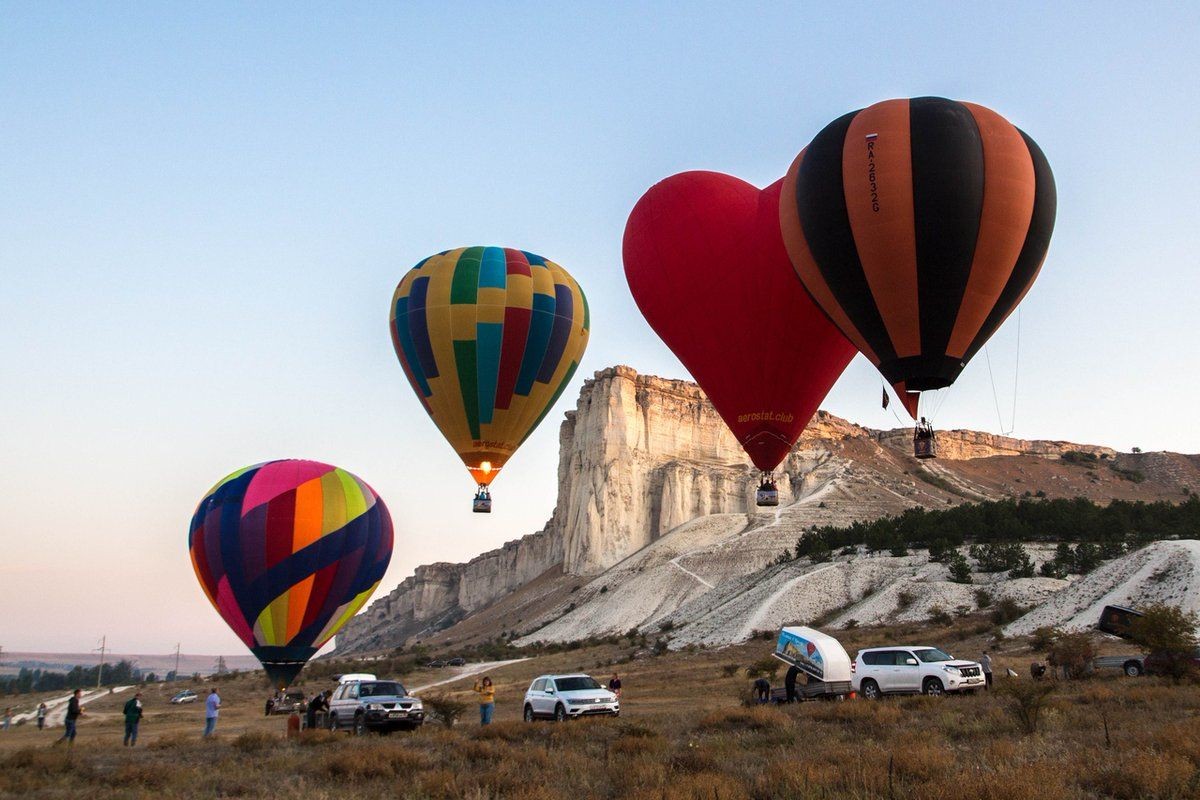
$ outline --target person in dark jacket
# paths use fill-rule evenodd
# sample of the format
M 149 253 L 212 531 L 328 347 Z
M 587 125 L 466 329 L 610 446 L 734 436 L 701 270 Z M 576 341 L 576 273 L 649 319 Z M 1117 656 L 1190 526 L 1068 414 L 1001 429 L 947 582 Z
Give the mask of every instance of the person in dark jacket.
M 764 677 L 760 677 L 755 680 L 753 685 L 755 701 L 762 704 L 769 703 L 771 698 L 771 689 L 770 682 Z
M 78 718 L 86 714 L 80 703 L 81 693 L 81 689 L 75 689 L 68 703 L 64 724 L 64 734 L 56 742 L 57 745 L 65 741 L 69 745 L 73 745 L 76 737 L 76 727 Z
M 317 715 L 322 709 L 324 697 L 321 692 L 317 692 L 308 703 L 306 711 L 306 727 L 314 730 L 317 726 Z
M 125 726 L 123 746 L 136 746 L 138 727 L 143 715 L 142 701 L 141 700 L 142 694 L 139 690 L 124 706 L 123 710 Z
M 799 668 L 795 666 L 791 666 L 785 676 L 786 703 L 791 703 L 796 702 L 798 698 L 796 691 L 797 678 L 800 672 Z

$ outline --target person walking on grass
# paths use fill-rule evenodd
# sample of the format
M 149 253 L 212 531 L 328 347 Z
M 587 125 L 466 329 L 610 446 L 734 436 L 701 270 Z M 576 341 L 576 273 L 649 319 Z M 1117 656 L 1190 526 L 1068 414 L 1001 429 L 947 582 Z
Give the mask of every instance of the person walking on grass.
M 4 731 L 9 730 L 11 724 L 12 716 L 12 711 L 11 707 L 6 707 L 4 713 L 2 726 Z
M 39 731 L 43 730 L 45 725 L 45 720 L 47 712 L 47 705 L 43 702 L 39 704 L 36 713 L 36 719 L 37 727 Z
M 75 689 L 69 701 L 64 721 L 64 734 L 55 743 L 60 744 L 65 741 L 69 745 L 73 746 L 76 736 L 77 719 L 86 713 L 80 703 L 81 693 L 81 689 Z
M 495 690 L 491 678 L 485 675 L 480 681 L 476 681 L 473 687 L 473 691 L 477 693 L 479 701 L 481 725 L 489 725 L 493 718 L 495 703 Z
M 206 700 L 205 723 L 204 737 L 207 738 L 214 734 L 221 705 L 221 700 L 216 688 L 212 687 Z
M 990 655 L 988 651 L 984 651 L 980 662 L 985 680 L 985 690 L 991 690 L 993 680 L 992 669 L 992 663 Z
M 138 727 L 143 715 L 142 700 L 141 702 L 142 692 L 138 691 L 124 706 L 123 711 L 125 727 L 123 746 L 136 746 Z

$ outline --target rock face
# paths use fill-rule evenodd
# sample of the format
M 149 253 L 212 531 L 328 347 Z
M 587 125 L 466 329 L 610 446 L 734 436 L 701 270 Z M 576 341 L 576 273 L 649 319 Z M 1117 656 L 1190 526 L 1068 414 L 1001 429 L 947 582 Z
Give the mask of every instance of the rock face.
M 543 575 L 568 577 L 580 592 L 567 602 L 576 611 L 544 610 L 492 628 L 519 627 L 528 640 L 566 638 L 588 635 L 620 620 L 621 630 L 668 616 L 700 594 L 757 572 L 813 524 L 842 524 L 898 512 L 910 506 L 942 507 L 954 503 L 1043 492 L 1049 496 L 1175 500 L 1184 488 L 1200 486 L 1200 458 L 1175 454 L 1116 454 L 1112 449 L 1052 441 L 1027 441 L 971 431 L 938 432 L 939 460 L 918 463 L 911 458 L 911 428 L 876 432 L 819 411 L 782 466 L 779 509 L 757 509 L 753 503 L 756 472 L 704 394 L 692 383 L 641 375 L 625 366 L 601 370 L 582 385 L 577 406 L 561 424 L 557 505 L 545 528 L 465 563 L 426 565 L 349 622 L 336 641 L 340 652 L 360 652 L 387 648 L 430 635 L 489 607 Z M 1092 454 L 1097 462 L 1075 467 L 1060 457 L 1071 450 Z M 613 612 L 618 596 L 632 598 L 629 609 Z M 712 524 L 687 525 L 709 517 Z M 1135 471 L 1145 482 L 1128 477 Z
M 562 537 L 545 530 L 508 543 L 499 549 L 487 552 L 464 564 L 437 563 L 421 566 L 387 595 L 372 602 L 368 608 L 349 621 L 337 638 L 337 649 L 341 652 L 356 652 L 394 648 L 412 637 L 443 629 L 562 563 Z
M 938 457 L 947 460 L 961 460 L 1002 456 L 1032 455 L 1057 459 L 1067 452 L 1082 452 L 1106 460 L 1116 458 L 1116 451 L 1110 448 L 1059 441 L 1037 440 L 1025 440 L 968 430 L 939 431 L 937 435 Z M 877 440 L 888 446 L 903 449 L 910 447 L 912 429 L 898 429 L 876 433 Z

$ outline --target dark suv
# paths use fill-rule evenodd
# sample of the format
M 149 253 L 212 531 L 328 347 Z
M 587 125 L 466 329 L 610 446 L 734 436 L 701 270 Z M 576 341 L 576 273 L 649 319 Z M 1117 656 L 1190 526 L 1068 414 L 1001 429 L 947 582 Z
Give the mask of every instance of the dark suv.
M 424 721 L 424 709 L 420 699 L 409 695 L 398 681 L 352 681 L 341 684 L 330 698 L 328 724 L 331 731 L 348 728 L 356 735 L 362 735 L 369 731 L 374 731 L 384 734 L 397 730 L 416 730 Z

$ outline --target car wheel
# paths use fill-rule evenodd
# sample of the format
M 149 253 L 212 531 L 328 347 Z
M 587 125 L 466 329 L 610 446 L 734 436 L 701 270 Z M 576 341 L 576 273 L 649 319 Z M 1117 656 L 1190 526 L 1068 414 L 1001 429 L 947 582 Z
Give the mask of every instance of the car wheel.
M 564 705 L 560 704 L 556 706 L 554 713 L 554 718 L 556 722 L 561 722 L 567 720 L 567 716 Z
M 860 690 L 863 697 L 869 700 L 878 700 L 882 698 L 882 693 L 877 682 L 871 679 L 867 679 L 862 681 Z
M 337 732 L 338 728 L 337 714 L 331 714 L 328 719 L 327 724 L 328 730 L 332 732 Z
M 927 695 L 936 696 L 940 696 L 944 694 L 944 687 L 941 681 L 936 678 L 927 678 L 923 684 L 923 693 Z
M 525 704 L 523 716 L 525 722 L 534 722 L 534 714 L 531 705 Z
M 361 736 L 365 735 L 367 731 L 367 727 L 365 721 L 365 717 L 361 714 L 355 716 L 353 727 L 353 734 L 357 736 Z
M 1125 675 L 1131 677 L 1140 677 L 1143 673 L 1143 667 L 1138 661 L 1130 661 L 1125 663 L 1124 670 Z

